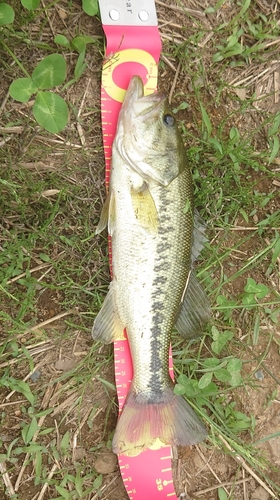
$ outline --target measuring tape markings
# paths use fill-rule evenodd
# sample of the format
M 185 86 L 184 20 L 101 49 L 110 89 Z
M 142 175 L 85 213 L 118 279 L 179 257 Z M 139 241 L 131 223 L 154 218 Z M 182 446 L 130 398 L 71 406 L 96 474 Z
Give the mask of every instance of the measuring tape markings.
M 141 454 L 135 457 L 131 457 L 119 456 L 119 464 L 121 473 L 127 492 L 132 500 L 138 499 L 145 500 L 176 498 L 176 494 L 174 490 L 172 475 L 171 462 L 170 447 L 169 446 L 156 450 L 148 450 Z M 150 466 L 143 469 L 143 459 L 145 459 L 145 463 Z
M 118 116 L 128 83 L 133 75 L 137 74 L 143 78 L 145 96 L 155 91 L 157 84 L 157 69 L 161 48 L 161 42 L 157 26 L 144 26 L 110 25 L 102 24 L 107 40 L 107 44 L 102 74 L 101 99 L 101 111 L 105 164 L 105 175 L 106 187 L 108 188 L 110 177 L 112 146 L 116 130 Z M 170 445 L 156 449 L 148 449 L 139 455 L 132 457 L 122 455 L 118 456 L 121 475 L 130 500 L 164 500 L 176 497 L 173 484 L 171 463 L 172 451 Z M 119 404 L 119 412 L 122 411 L 133 376 L 133 368 L 129 345 L 127 339 L 114 342 L 115 379 Z M 110 270 L 112 276 L 112 254 L 111 241 L 109 237 L 109 252 Z M 170 374 L 173 379 L 172 353 L 170 348 L 169 362 Z M 145 3 L 154 3 L 149 0 L 141 0 Z M 99 0 L 101 9 L 103 0 Z

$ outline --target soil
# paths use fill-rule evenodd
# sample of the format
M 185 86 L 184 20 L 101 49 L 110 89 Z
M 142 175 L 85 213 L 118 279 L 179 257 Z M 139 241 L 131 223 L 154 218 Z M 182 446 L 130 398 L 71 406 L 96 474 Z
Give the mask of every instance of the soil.
M 34 311 L 23 319 L 36 325 L 15 337 L 24 354 L 20 361 L 14 353 L 0 361 L 0 371 L 9 367 L 9 377 L 29 381 L 31 389 L 38 396 L 37 410 L 54 409 L 41 420 L 42 428 L 51 430 L 40 436 L 40 444 L 52 450 L 53 464 L 43 458 L 46 474 L 56 474 L 64 468 L 74 475 L 79 467 L 84 477 L 93 468 L 104 477 L 100 497 L 92 493 L 85 498 L 108 500 L 128 500 L 127 494 L 122 481 L 115 456 L 110 451 L 110 443 L 117 419 L 117 405 L 114 391 L 110 385 L 114 384 L 114 377 L 111 345 L 93 349 L 90 333 L 89 297 L 82 297 L 84 302 L 67 307 L 67 287 L 62 287 L 65 279 L 62 274 L 58 289 L 51 286 L 55 275 L 51 269 L 47 276 L 49 287 L 35 290 Z M 254 381 L 235 390 L 234 397 L 240 411 L 254 418 L 255 426 L 253 437 L 249 431 L 242 433 L 242 440 L 249 445 L 253 441 L 267 463 L 265 471 L 267 482 L 260 483 L 257 467 L 250 467 L 228 448 L 228 444 L 215 443 L 213 438 L 198 446 L 174 449 L 173 475 L 179 500 L 218 500 L 218 487 L 222 485 L 229 498 L 236 500 L 269 500 L 276 497 L 269 493 L 270 479 L 280 486 L 280 366 L 279 347 L 280 323 L 262 322 L 256 345 L 247 346 L 246 340 L 252 319 L 249 315 L 240 316 L 235 310 L 236 327 L 234 333 L 244 346 L 235 353 L 244 361 L 243 377 Z M 99 37 L 99 45 L 88 47 L 86 71 L 76 86 L 65 91 L 73 107 L 78 108 L 85 95 L 87 112 L 80 114 L 86 147 L 91 152 L 91 162 L 84 153 L 74 119 L 69 125 L 66 140 L 62 133 L 53 144 L 35 128 L 29 131 L 25 105 L 8 102 L 6 106 L 14 123 L 20 115 L 26 123 L 3 147 L 10 146 L 13 157 L 8 168 L 16 172 L 21 166 L 30 171 L 30 179 L 45 179 L 57 170 L 61 170 L 61 178 L 72 186 L 83 186 L 83 197 L 62 198 L 68 218 L 65 227 L 63 208 L 55 221 L 57 234 L 66 238 L 85 233 L 81 229 L 87 222 L 93 234 L 104 198 L 104 166 L 100 117 L 100 78 L 102 63 L 102 45 Z M 235 124 L 241 133 L 255 127 L 261 111 L 276 113 L 280 105 L 271 94 L 271 81 L 263 77 L 253 78 L 256 73 L 261 74 L 270 65 L 265 60 L 260 67 L 253 61 L 246 67 L 227 67 L 222 77 L 228 86 L 235 80 L 240 82 L 251 76 L 252 82 L 243 87 L 241 82 L 237 90 L 242 98 L 255 94 L 263 97 L 255 104 L 255 112 L 242 114 L 242 100 L 232 97 L 233 91 L 226 88 L 217 98 L 216 91 L 217 81 L 222 75 L 211 73 L 211 57 L 214 51 L 215 28 L 232 17 L 233 2 L 224 2 L 216 15 L 203 16 L 204 2 L 184 0 L 179 4 L 193 10 L 190 16 L 157 1 L 158 16 L 163 42 L 163 52 L 170 62 L 159 67 L 159 87 L 170 93 L 178 63 L 174 54 L 168 54 L 166 39 L 183 41 L 194 34 L 200 22 L 206 33 L 195 48 L 197 59 L 193 59 L 190 74 L 184 68 L 179 72 L 172 103 L 175 108 L 188 96 L 189 108 L 178 112 L 178 119 L 185 121 L 190 132 L 194 133 L 201 115 L 191 75 L 202 59 L 205 79 L 195 83 L 205 88 L 204 100 L 215 129 L 233 112 L 232 124 L 228 119 L 225 131 Z M 86 271 L 92 278 L 92 296 L 95 286 L 103 287 L 105 295 L 109 280 L 108 264 L 99 269 L 99 264 L 108 253 L 105 237 L 99 236 L 81 253 L 70 247 L 66 255 L 58 240 L 51 247 L 50 259 L 57 262 L 64 258 L 73 263 L 87 260 Z M 19 392 L 11 393 L 3 387 L 0 391 L 2 419 L 0 434 L 2 445 L 1 453 L 6 454 L 14 440 L 18 440 L 16 446 L 23 446 L 21 434 L 23 424 L 30 420 L 26 412 L 26 402 Z M 243 229 L 229 233 L 210 228 L 211 237 L 220 239 L 222 248 L 228 248 L 244 238 L 244 242 L 225 264 L 224 273 L 234 273 L 262 248 L 262 236 L 256 235 L 247 242 L 248 228 L 241 215 L 236 224 Z M 77 21 L 84 34 L 103 37 L 100 22 L 81 13 L 80 4 L 74 2 L 71 13 L 67 13 L 67 2 L 61 2 L 62 6 L 53 8 L 45 36 L 51 40 L 51 27 L 57 33 L 66 31 L 70 37 L 75 35 Z M 25 455 L 22 451 L 8 468 L 9 478 L 20 500 L 38 500 L 42 487 L 35 482 L 35 464 L 31 460 L 23 470 Z M 49 218 L 56 195 L 38 193 L 38 198 L 26 199 L 30 229 L 42 223 L 41 217 Z M 279 168 L 272 164 L 270 176 L 265 172 L 248 171 L 258 191 L 265 194 L 280 190 L 273 182 L 273 169 Z M 10 229 L 18 225 L 18 231 L 22 230 L 16 206 L 11 205 L 3 215 L 3 244 Z M 254 2 L 253 10 L 280 20 L 280 2 Z M 279 270 L 267 277 L 261 267 L 249 273 L 256 282 L 269 283 L 279 292 Z M 47 263 L 43 266 L 39 256 L 44 249 L 37 240 L 30 268 L 41 267 L 32 275 L 39 279 L 49 268 Z M 241 294 L 249 274 L 245 273 L 228 286 L 229 297 Z M 278 192 L 263 210 L 259 209 L 255 215 L 258 220 L 280 208 Z M 4 102 L 12 76 L 2 71 L 0 102 Z M 3 298 L 1 309 L 12 317 L 17 317 L 10 301 Z M 57 498 L 58 493 L 50 481 L 43 499 Z M 4 344 L 9 323 L 0 326 L 0 342 Z M 261 150 L 267 139 L 258 135 L 256 149 Z M 66 453 L 61 439 L 69 432 L 69 446 Z M 38 158 L 38 148 L 32 149 L 34 143 L 42 143 L 42 157 Z M 14 281 L 14 291 L 21 293 L 20 282 Z M 219 279 L 219 265 L 211 271 Z M 0 500 L 11 497 L 0 490 Z M 35 47 L 33 57 L 40 58 L 40 52 Z M 91 211 L 86 222 L 83 218 L 89 207 Z M 69 373 L 75 369 L 75 383 Z M 265 362 L 258 363 L 265 351 Z M 69 64 L 73 71 L 74 64 L 70 56 Z M 210 226 L 215 218 L 209 214 Z M 237 123 L 235 110 L 240 110 Z M 43 206 L 45 210 L 43 217 L 40 210 Z M 216 2 L 207 2 L 212 8 Z M 85 390 L 84 378 L 88 380 Z

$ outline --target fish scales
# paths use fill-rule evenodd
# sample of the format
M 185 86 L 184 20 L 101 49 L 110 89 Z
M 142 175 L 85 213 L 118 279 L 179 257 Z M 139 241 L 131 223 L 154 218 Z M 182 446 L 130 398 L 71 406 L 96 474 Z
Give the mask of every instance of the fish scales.
M 137 392 L 150 389 L 149 399 L 156 401 L 160 396 L 161 387 L 170 385 L 168 361 L 170 337 L 179 303 L 186 283 L 190 265 L 190 251 L 192 236 L 192 214 L 184 215 L 182 208 L 186 205 L 186 200 L 191 198 L 189 171 L 185 170 L 181 175 L 174 180 L 168 191 L 163 187 L 155 185 L 150 187 L 150 191 L 155 203 L 159 217 L 158 230 L 156 234 L 148 233 L 140 227 L 134 217 L 133 208 L 129 201 L 123 198 L 117 204 L 116 220 L 120 219 L 127 231 L 118 228 L 118 224 L 112 238 L 113 255 L 116 257 L 113 262 L 113 275 L 116 280 L 118 289 L 116 302 L 120 316 L 126 326 L 128 332 L 134 332 L 129 337 L 130 348 L 134 362 L 134 385 Z M 121 192 L 125 183 L 129 183 L 129 171 L 128 179 L 118 178 L 116 169 L 116 180 L 113 166 L 112 175 L 112 183 L 115 187 L 115 191 Z M 145 356 L 139 357 L 138 352 L 144 352 Z M 179 191 L 179 184 L 185 187 Z M 180 198 L 176 195 L 180 192 Z
M 194 444 L 205 437 L 206 429 L 185 400 L 174 394 L 174 384 L 170 378 L 168 361 L 171 333 L 181 309 L 187 282 L 191 267 L 191 253 L 193 234 L 193 204 L 192 181 L 182 141 L 173 116 L 163 95 L 159 93 L 144 97 L 142 80 L 138 77 L 132 77 L 119 118 L 117 133 L 113 146 L 109 194 L 97 233 L 103 229 L 108 218 L 108 229 L 112 239 L 112 253 L 113 279 L 103 306 L 94 323 L 93 337 L 107 343 L 121 337 L 122 329 L 126 328 L 132 357 L 134 374 L 131 388 L 118 423 L 113 442 L 113 450 L 117 453 L 136 455 L 148 447 L 169 444 Z

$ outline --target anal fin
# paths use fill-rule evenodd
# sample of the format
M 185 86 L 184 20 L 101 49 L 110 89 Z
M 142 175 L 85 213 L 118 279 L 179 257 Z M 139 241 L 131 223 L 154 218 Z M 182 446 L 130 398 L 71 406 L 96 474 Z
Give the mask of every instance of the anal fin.
M 114 295 L 114 281 L 112 281 L 110 285 L 108 293 L 105 299 L 101 309 L 96 317 L 92 330 L 92 336 L 96 341 L 100 341 L 106 344 L 110 343 L 116 340 L 120 340 L 124 339 L 123 331 L 125 327 L 122 322 L 120 318 L 118 313 Z
M 203 289 L 196 278 L 194 270 L 190 272 L 188 283 L 185 290 L 177 320 L 175 325 L 178 331 L 184 338 L 191 339 L 202 335 L 204 326 L 209 322 L 211 315 L 211 308 L 207 297 Z

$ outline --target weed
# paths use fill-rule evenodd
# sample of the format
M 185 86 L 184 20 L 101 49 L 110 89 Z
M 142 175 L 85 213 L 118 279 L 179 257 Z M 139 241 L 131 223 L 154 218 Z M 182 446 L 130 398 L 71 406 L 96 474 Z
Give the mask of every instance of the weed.
M 52 54 L 43 58 L 37 65 L 30 76 L 25 68 L 15 54 L 2 38 L 1 43 L 6 52 L 11 56 L 14 61 L 25 75 L 25 77 L 18 78 L 11 83 L 9 90 L 10 96 L 17 101 L 24 103 L 30 101 L 32 95 L 36 94 L 35 101 L 32 108 L 34 117 L 39 125 L 46 130 L 52 133 L 58 133 L 64 129 L 68 121 L 68 108 L 64 99 L 53 91 L 51 92 L 47 90 L 62 85 L 66 77 L 66 61 L 61 54 Z M 70 44 L 65 36 L 58 35 L 54 38 L 54 42 L 65 47 L 77 50 L 79 54 L 75 67 L 74 74 L 74 78 L 65 84 L 65 89 L 79 80 L 86 68 L 85 58 L 86 46 L 89 43 L 94 43 L 96 40 L 88 36 L 76 36 Z M 15 16 L 14 8 L 5 3 L 0 3 L 0 27 L 10 25 L 14 22 Z M 97 0 L 83 0 L 83 8 L 86 13 L 91 16 L 96 15 L 98 11 L 98 4 Z M 32 13 L 39 7 L 40 0 L 21 0 L 22 6 Z

